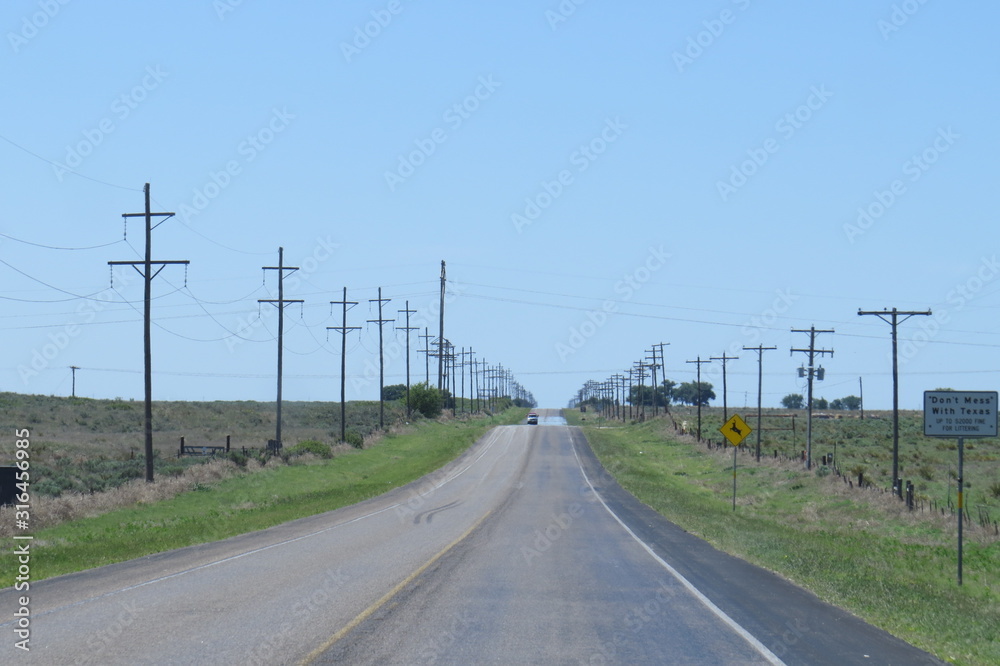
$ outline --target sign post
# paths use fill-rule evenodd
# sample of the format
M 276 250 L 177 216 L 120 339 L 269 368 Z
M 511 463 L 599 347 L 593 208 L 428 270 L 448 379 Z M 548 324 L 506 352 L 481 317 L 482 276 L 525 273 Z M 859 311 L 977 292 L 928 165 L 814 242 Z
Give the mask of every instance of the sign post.
M 736 480 L 737 458 L 737 448 L 753 429 L 737 414 L 733 414 L 719 430 L 733 446 L 733 510 L 736 511 Z
M 970 437 L 997 437 L 998 411 L 998 393 L 994 391 L 924 391 L 924 436 L 931 437 L 957 438 L 958 458 L 958 512 L 957 583 L 962 586 L 964 484 L 963 474 L 964 458 L 964 439 Z

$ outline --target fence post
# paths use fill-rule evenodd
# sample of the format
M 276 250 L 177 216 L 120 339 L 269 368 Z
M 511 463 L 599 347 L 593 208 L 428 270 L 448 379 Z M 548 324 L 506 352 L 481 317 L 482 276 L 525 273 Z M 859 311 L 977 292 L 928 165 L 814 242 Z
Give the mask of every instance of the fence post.
M 185 437 L 181 435 L 180 440 L 180 455 L 185 455 Z
M 226 446 L 225 450 L 228 454 L 230 451 L 231 435 L 227 435 L 226 438 Z

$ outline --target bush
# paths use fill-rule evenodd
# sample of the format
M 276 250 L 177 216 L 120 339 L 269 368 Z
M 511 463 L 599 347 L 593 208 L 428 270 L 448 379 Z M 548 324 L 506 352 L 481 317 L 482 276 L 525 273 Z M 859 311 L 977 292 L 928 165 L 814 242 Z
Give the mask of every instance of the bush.
M 364 443 L 364 439 L 362 435 L 355 431 L 347 431 L 345 434 L 346 443 L 358 449 L 362 448 Z
M 309 453 L 327 459 L 332 457 L 332 451 L 330 446 L 324 443 L 314 440 L 305 440 L 288 449 L 287 454 L 290 456 L 297 456 Z
M 442 408 L 442 397 L 441 393 L 438 389 L 430 387 L 427 383 L 422 383 L 411 386 L 410 397 L 411 407 L 427 418 L 436 418 L 441 414 Z

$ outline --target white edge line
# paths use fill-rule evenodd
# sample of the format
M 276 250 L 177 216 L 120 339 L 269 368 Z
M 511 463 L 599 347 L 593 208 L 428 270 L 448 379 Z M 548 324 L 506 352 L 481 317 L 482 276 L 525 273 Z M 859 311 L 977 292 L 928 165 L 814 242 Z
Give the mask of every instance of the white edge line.
M 776 666 L 784 666 L 784 662 L 772 652 L 754 636 L 724 612 L 673 567 L 663 559 L 645 542 L 632 531 L 607 504 L 592 484 L 583 467 L 574 445 L 573 451 L 580 470 L 587 484 L 595 496 L 604 508 L 642 548 L 674 577 L 707 608 L 758 651 L 767 661 Z

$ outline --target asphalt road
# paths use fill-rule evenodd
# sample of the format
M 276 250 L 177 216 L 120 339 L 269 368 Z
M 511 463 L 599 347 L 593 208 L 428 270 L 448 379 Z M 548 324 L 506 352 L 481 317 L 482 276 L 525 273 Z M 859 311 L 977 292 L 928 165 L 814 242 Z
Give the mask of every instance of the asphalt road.
M 541 425 L 497 427 L 457 461 L 415 483 L 360 504 L 252 534 L 31 584 L 31 652 L 16 649 L 15 621 L 19 592 L 0 590 L 0 662 L 44 664 L 826 664 L 915 664 L 940 662 L 770 574 L 721 553 L 669 523 L 623 491 L 598 465 L 580 432 L 543 409 Z

